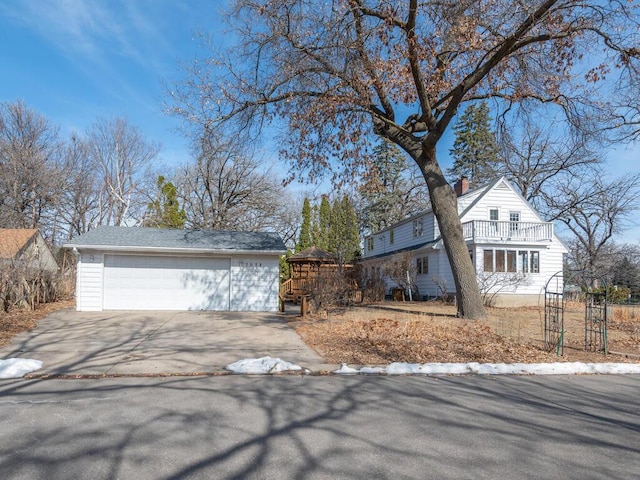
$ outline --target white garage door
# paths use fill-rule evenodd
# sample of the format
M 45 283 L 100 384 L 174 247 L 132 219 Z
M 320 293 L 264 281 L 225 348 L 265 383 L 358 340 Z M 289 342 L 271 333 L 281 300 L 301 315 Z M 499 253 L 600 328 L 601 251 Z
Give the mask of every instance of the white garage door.
M 230 259 L 201 257 L 180 257 L 129 255 L 105 255 L 104 274 L 104 298 L 103 309 L 108 310 L 229 310 L 230 286 Z

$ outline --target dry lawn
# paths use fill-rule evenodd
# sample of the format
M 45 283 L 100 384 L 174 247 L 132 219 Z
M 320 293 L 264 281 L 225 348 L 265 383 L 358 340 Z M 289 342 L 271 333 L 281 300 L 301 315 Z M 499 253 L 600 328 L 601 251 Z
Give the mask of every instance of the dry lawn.
M 610 355 L 584 351 L 584 308 L 581 304 L 571 305 L 565 313 L 565 356 L 556 356 L 556 350 L 544 348 L 544 313 L 542 308 L 489 309 L 487 321 L 469 321 L 456 318 L 454 307 L 437 303 L 386 302 L 378 306 L 360 306 L 331 312 L 325 315 L 306 317 L 295 322 L 295 328 L 307 344 L 316 350 L 328 363 L 371 364 L 384 364 L 396 361 L 413 363 L 450 362 L 526 363 L 572 361 L 593 362 L 640 362 L 640 310 L 614 310 L 614 318 L 610 320 L 608 343 Z
M 53 311 L 71 307 L 75 304 L 73 299 L 68 299 L 50 303 L 37 305 L 36 310 L 14 309 L 7 313 L 0 311 L 0 347 L 10 343 L 13 337 L 24 331 L 31 330 L 37 326 L 37 322 Z

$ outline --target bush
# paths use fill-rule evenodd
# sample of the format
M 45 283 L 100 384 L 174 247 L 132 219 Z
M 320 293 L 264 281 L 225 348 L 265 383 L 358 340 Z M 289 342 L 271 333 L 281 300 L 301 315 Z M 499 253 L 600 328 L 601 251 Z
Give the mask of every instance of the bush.
M 602 296 L 606 295 L 608 303 L 626 303 L 629 298 L 631 293 L 631 289 L 626 287 L 620 287 L 611 285 L 607 287 L 601 287 L 594 289 L 592 293 Z

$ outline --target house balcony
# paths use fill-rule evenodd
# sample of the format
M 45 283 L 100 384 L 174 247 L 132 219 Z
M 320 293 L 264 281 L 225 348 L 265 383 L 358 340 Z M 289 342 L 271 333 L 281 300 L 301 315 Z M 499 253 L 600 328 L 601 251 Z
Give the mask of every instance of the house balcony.
M 521 222 L 497 221 L 473 220 L 462 224 L 464 237 L 467 241 L 471 240 L 474 243 L 497 242 L 523 243 L 550 242 L 553 238 L 553 223 L 549 222 Z

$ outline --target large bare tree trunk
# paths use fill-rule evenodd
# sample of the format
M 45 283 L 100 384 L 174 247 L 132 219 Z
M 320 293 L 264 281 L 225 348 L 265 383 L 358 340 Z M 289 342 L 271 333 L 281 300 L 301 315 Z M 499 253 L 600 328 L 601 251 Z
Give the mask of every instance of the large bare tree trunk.
M 476 277 L 476 273 L 463 235 L 462 227 L 457 208 L 457 197 L 453 189 L 448 183 L 436 160 L 435 147 L 426 150 L 417 161 L 420 166 L 427 184 L 433 211 L 438 223 L 445 249 L 453 275 L 456 289 L 457 311 L 458 316 L 473 320 L 487 318 Z

